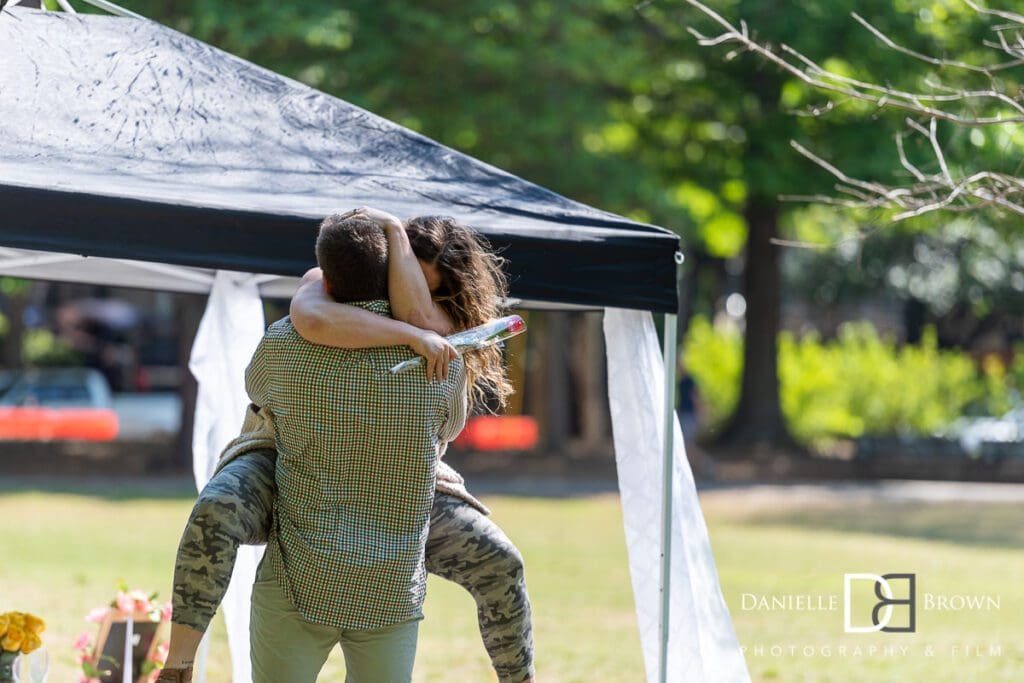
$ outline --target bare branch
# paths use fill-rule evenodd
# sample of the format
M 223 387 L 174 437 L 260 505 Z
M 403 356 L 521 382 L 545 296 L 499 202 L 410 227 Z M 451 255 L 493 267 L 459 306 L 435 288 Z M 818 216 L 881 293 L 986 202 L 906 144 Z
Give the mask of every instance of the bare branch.
M 1024 15 L 1002 10 L 994 10 L 980 6 L 973 0 L 964 0 L 964 3 L 973 10 L 981 14 L 998 17 L 1006 20 L 1018 26 L 1024 27 Z
M 994 72 L 1024 65 L 1024 58 L 989 66 L 982 66 L 974 65 L 960 61 L 933 57 L 910 49 L 898 44 L 858 14 L 852 11 L 851 16 L 881 42 L 888 47 L 896 51 L 935 66 L 956 68 L 990 76 Z
M 806 158 L 830 173 L 843 183 L 836 189 L 852 195 L 855 199 L 842 199 L 825 195 L 802 196 L 798 195 L 785 195 L 780 200 L 821 203 L 848 208 L 880 208 L 891 207 L 900 209 L 891 219 L 896 222 L 940 210 L 969 211 L 995 206 L 1024 216 L 1024 179 L 987 171 L 979 172 L 959 180 L 954 180 L 945 162 L 945 157 L 931 127 L 927 129 L 915 123 L 914 129 L 926 135 L 933 144 L 933 150 L 943 170 L 940 183 L 927 177 L 908 161 L 907 165 L 918 182 L 908 186 L 900 187 L 853 178 L 795 141 L 790 144 Z M 899 136 L 897 146 L 902 150 Z
M 924 54 L 901 45 L 858 14 L 851 16 L 887 48 L 940 69 L 956 69 L 987 77 L 992 89 L 976 90 L 949 87 L 933 77 L 925 82 L 931 92 L 913 92 L 849 77 L 827 69 L 785 43 L 776 50 L 752 38 L 747 24 L 741 21 L 737 27 L 698 0 L 684 0 L 723 30 L 719 36 L 706 36 L 693 29 L 689 29 L 704 46 L 735 45 L 731 53 L 752 52 L 820 92 L 875 104 L 879 108 L 902 110 L 913 116 L 905 121 L 909 130 L 894 137 L 901 167 L 910 175 L 906 184 L 890 184 L 859 179 L 795 141 L 790 144 L 802 156 L 836 178 L 835 195 L 786 195 L 781 200 L 820 203 L 839 207 L 891 211 L 891 220 L 900 221 L 942 210 L 960 213 L 995 207 L 1024 217 L 1024 178 L 984 169 L 965 175 L 950 167 L 939 136 L 938 121 L 947 121 L 964 127 L 1024 123 L 1024 103 L 1004 92 L 998 73 L 1024 65 L 1024 15 L 981 7 L 975 0 L 964 0 L 967 5 L 980 14 L 999 18 L 1011 24 L 993 27 L 999 42 L 985 41 L 988 46 L 1010 56 L 1012 60 L 986 66 Z M 906 135 L 920 134 L 928 143 L 937 173 L 927 172 L 910 158 L 905 147 Z M 829 113 L 835 103 L 831 98 L 825 107 L 810 107 L 802 114 L 818 116 Z M 971 112 L 969 105 L 986 104 L 995 114 L 982 115 Z M 777 241 L 785 245 L 819 248 L 823 245 Z M 1012 109 L 1015 115 L 1003 115 L 1004 109 Z M 912 117 L 927 118 L 927 124 Z
M 921 171 L 916 166 L 911 163 L 906 155 L 903 141 L 904 137 L 902 133 L 895 136 L 896 145 L 901 164 L 912 176 L 920 182 L 927 182 L 927 179 Z
M 715 37 L 708 37 L 692 28 L 688 29 L 703 47 L 733 44 L 740 46 L 740 51 L 752 52 L 772 63 L 787 73 L 816 89 L 875 104 L 880 107 L 887 107 L 967 126 L 979 126 L 1010 123 L 1024 123 L 1024 105 L 998 90 L 955 91 L 948 94 L 914 93 L 850 78 L 825 69 L 788 45 L 779 47 L 783 53 L 796 60 L 796 64 L 781 56 L 769 47 L 752 39 L 745 23 L 738 27 L 698 0 L 685 0 L 685 2 L 699 11 L 722 29 L 723 33 Z M 973 116 L 943 108 L 940 103 L 969 101 L 967 100 L 996 101 L 1014 109 L 1019 115 Z M 975 67 L 981 71 L 987 67 Z M 950 63 L 952 67 L 961 63 Z

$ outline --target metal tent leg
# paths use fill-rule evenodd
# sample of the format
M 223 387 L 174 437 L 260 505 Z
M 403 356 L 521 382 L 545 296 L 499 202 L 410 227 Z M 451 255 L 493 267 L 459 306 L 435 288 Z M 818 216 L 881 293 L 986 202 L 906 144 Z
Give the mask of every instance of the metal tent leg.
M 671 574 L 671 550 L 673 509 L 672 486 L 674 478 L 674 426 L 676 402 L 676 385 L 677 325 L 675 314 L 664 314 L 664 346 L 663 350 L 664 370 L 664 417 L 662 483 L 662 516 L 660 592 L 661 600 L 659 616 L 659 683 L 667 683 L 670 609 Z

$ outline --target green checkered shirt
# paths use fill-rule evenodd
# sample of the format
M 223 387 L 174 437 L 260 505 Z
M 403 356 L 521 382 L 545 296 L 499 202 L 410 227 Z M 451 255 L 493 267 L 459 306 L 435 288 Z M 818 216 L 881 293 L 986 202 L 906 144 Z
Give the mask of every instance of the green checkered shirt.
M 272 411 L 278 448 L 276 479 L 278 490 L 267 555 L 294 608 L 308 621 L 343 629 L 375 629 L 420 617 L 425 590 L 424 548 L 434 488 L 439 444 L 454 438 L 463 425 L 465 394 L 464 368 L 460 359 L 452 364 L 449 380 L 429 383 L 422 368 L 393 376 L 387 369 L 414 356 L 407 346 L 362 349 L 340 349 L 312 344 L 299 336 L 287 317 L 270 326 L 246 371 L 247 392 L 254 403 Z M 376 301 L 356 305 L 389 316 L 388 302 Z

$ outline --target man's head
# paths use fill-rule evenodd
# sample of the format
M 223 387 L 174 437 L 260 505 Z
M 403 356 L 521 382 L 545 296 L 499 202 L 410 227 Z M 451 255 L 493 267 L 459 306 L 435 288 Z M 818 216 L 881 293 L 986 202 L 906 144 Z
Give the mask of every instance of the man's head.
M 344 218 L 338 215 L 330 215 L 322 222 L 316 244 L 316 257 L 323 274 L 325 286 L 329 294 L 338 302 L 364 301 L 388 298 L 387 283 L 387 241 L 383 230 L 375 223 L 359 218 Z

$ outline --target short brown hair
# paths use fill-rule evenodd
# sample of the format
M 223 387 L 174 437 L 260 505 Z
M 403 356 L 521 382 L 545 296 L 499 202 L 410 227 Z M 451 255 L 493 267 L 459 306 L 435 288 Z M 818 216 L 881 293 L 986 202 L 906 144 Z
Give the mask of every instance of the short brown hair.
M 381 227 L 365 219 L 351 217 L 346 218 L 336 214 L 325 218 L 321 225 L 316 244 L 316 256 L 330 294 L 338 303 L 387 299 L 387 263 L 388 251 L 386 237 Z

